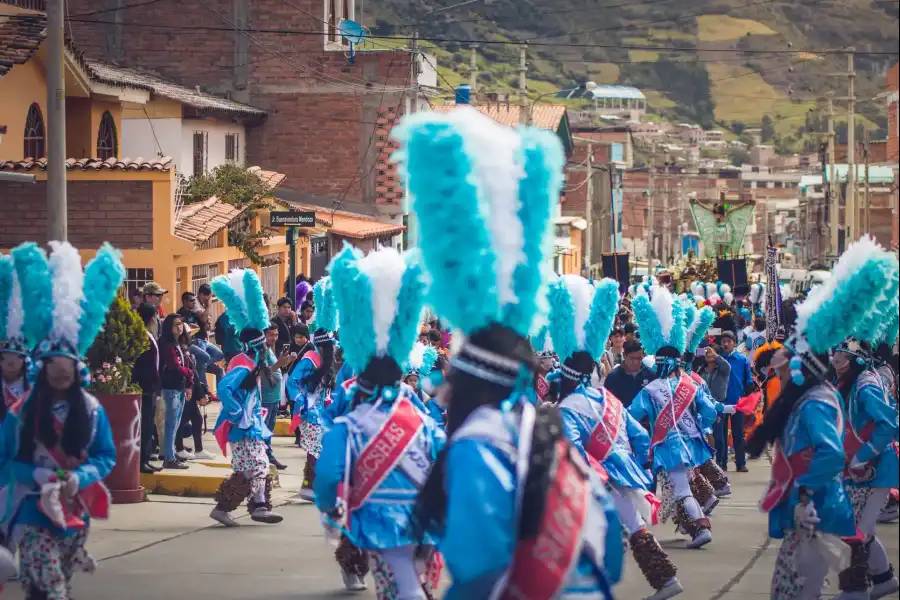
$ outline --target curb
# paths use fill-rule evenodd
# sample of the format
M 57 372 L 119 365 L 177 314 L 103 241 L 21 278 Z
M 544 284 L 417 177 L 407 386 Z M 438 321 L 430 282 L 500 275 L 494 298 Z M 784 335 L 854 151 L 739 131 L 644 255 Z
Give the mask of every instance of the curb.
M 200 497 L 214 497 L 221 483 L 231 475 L 231 471 L 220 468 L 208 468 L 196 473 L 184 472 L 162 472 L 154 474 L 141 474 L 141 485 L 150 493 L 155 494 Z
M 293 434 L 290 433 L 290 429 L 291 419 L 279 418 L 276 422 L 273 434 L 277 437 L 293 437 Z

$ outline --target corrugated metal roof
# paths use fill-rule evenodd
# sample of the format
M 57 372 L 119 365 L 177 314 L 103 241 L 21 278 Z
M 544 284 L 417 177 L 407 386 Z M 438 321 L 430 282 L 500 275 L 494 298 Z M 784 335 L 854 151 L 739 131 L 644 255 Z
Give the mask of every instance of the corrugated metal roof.
M 110 85 L 133 87 L 147 90 L 158 96 L 179 102 L 199 110 L 255 117 L 261 117 L 266 115 L 266 111 L 258 108 L 215 96 L 211 94 L 173 83 L 151 74 L 132 69 L 115 66 L 89 59 L 84 60 L 92 78 Z
M 645 95 L 638 89 L 632 86 L 612 85 L 599 85 L 590 91 L 594 98 L 630 99 L 646 99 Z

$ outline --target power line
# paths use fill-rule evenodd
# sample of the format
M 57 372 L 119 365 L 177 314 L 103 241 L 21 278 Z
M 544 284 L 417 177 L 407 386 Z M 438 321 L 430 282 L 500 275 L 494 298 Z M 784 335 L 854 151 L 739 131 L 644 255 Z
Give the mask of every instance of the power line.
M 794 55 L 801 54 L 844 55 L 849 51 L 837 49 L 784 49 L 770 50 L 719 48 L 706 48 L 621 44 L 583 43 L 556 43 L 503 40 L 471 39 L 432 37 L 422 37 L 420 41 L 445 43 L 519 46 L 527 42 L 530 46 L 580 48 L 608 48 L 632 50 L 661 51 L 688 53 L 715 52 L 726 53 L 760 54 Z M 75 22 L 102 24 L 117 24 L 125 26 L 171 30 L 208 31 L 218 31 L 227 32 L 234 31 L 235 27 L 225 27 L 190 25 L 166 25 L 150 23 L 144 23 L 104 21 L 78 18 L 71 18 Z M 257 33 L 264 34 L 323 36 L 323 31 L 314 31 L 290 29 L 266 28 L 252 30 Z M 899 51 L 865 51 L 857 50 L 852 53 L 858 56 L 899 56 Z M 408 40 L 406 36 L 382 36 L 370 34 L 366 39 L 399 40 Z
M 94 15 L 116 12 L 127 10 L 133 8 L 143 7 L 161 2 L 163 0 L 148 0 L 144 2 L 139 2 L 118 7 L 102 9 L 84 13 L 79 13 L 72 16 L 77 17 L 95 16 Z
M 554 16 L 562 14 L 579 13 L 586 13 L 601 10 L 607 10 L 621 8 L 628 8 L 636 6 L 658 4 L 664 2 L 669 2 L 673 0 L 643 0 L 645 1 L 611 5 L 604 5 L 587 8 L 583 8 L 560 10 L 552 10 L 544 12 L 538 12 L 537 15 L 541 15 Z M 440 25 L 489 21 L 494 22 L 521 18 L 521 15 L 512 15 L 504 17 L 484 17 L 442 21 Z M 401 24 L 422 24 L 426 22 L 422 20 L 418 21 L 407 20 Z

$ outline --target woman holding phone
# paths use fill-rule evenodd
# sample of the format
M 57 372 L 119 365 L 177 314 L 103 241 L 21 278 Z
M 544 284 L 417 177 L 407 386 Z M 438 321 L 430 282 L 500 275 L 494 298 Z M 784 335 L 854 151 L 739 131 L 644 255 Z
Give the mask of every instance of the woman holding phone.
M 274 319 L 269 328 L 265 330 L 267 351 L 266 356 L 266 362 L 271 371 L 272 378 L 261 377 L 261 401 L 263 408 L 265 425 L 269 430 L 274 432 L 279 406 L 284 396 L 284 377 L 281 369 L 290 365 L 295 361 L 297 355 L 290 353 L 290 344 L 283 344 L 278 347 L 279 335 L 279 325 Z M 274 455 L 270 438 L 266 443 L 268 459 L 279 471 L 287 468 L 285 464 L 281 463 Z

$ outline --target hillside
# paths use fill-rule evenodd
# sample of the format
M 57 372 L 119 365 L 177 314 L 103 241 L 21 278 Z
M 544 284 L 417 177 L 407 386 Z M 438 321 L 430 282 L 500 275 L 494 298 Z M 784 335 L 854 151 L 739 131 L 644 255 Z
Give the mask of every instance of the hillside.
M 417 25 L 421 38 L 509 41 L 529 40 L 529 89 L 533 96 L 588 80 L 636 85 L 647 93 L 652 110 L 663 118 L 693 121 L 708 126 L 728 126 L 735 121 L 756 126 L 765 114 L 773 118 L 784 151 L 809 143 L 804 134 L 805 117 L 817 97 L 830 89 L 846 96 L 847 79 L 829 74 L 847 69 L 845 56 L 810 54 L 773 54 L 722 52 L 726 49 L 742 50 L 837 49 L 853 46 L 859 51 L 898 51 L 898 5 L 878 0 L 617 0 L 598 3 L 591 0 L 479 0 L 469 5 L 429 14 L 436 6 L 408 0 L 380 0 L 367 6 L 364 19 L 375 35 L 406 35 Z M 870 100 L 882 90 L 885 72 L 898 57 L 859 55 L 856 62 L 858 82 L 859 111 L 872 129 L 886 129 L 886 113 L 882 102 Z M 518 47 L 510 44 L 491 44 L 479 46 L 479 86 L 481 91 L 514 89 L 517 84 Z M 444 88 L 469 79 L 469 45 L 440 40 L 433 45 Z M 454 0 L 440 0 L 441 7 L 460 3 Z M 681 52 L 657 47 L 686 49 Z

